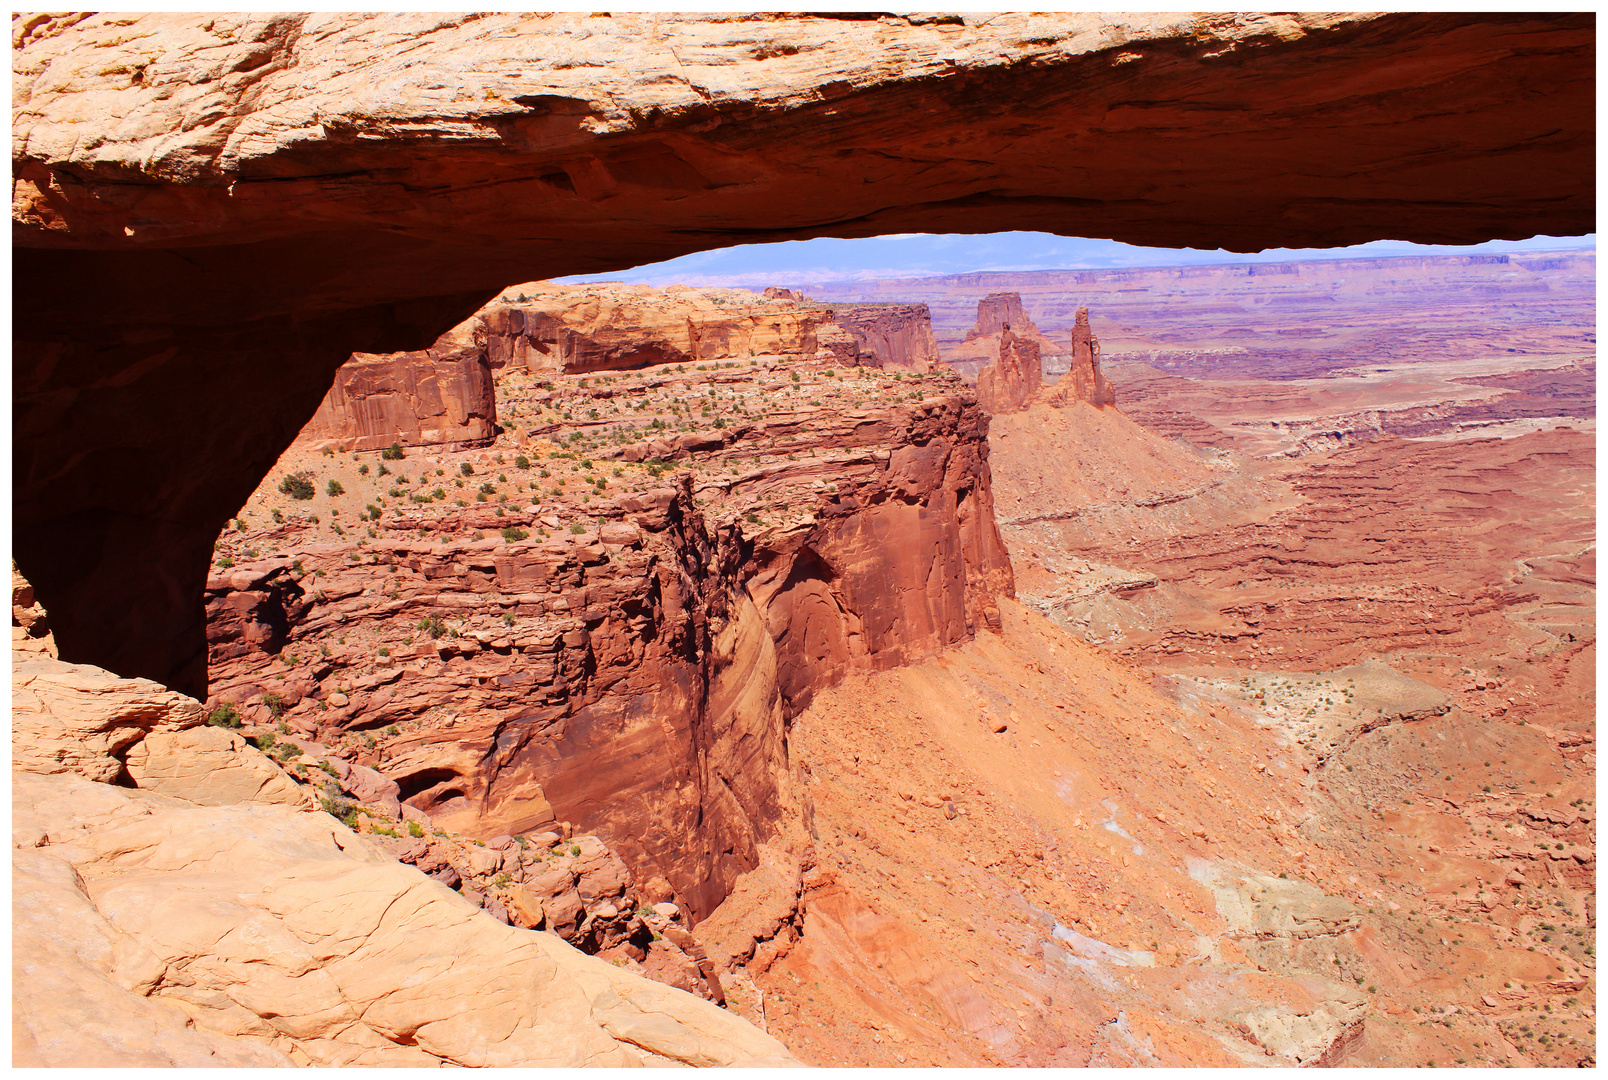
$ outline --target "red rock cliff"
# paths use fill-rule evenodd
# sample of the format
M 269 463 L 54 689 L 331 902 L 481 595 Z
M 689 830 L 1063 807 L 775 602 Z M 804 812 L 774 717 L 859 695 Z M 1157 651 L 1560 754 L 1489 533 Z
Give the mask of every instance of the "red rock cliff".
M 496 426 L 495 391 L 484 351 L 476 348 L 454 348 L 444 340 L 435 349 L 382 355 L 354 354 L 336 373 L 335 382 L 298 439 L 316 447 L 328 446 L 345 451 L 377 450 L 398 443 L 408 446 L 442 446 L 460 448 L 484 445 L 493 438 Z
M 859 346 L 858 362 L 878 367 L 925 371 L 938 361 L 939 355 L 927 304 L 827 304 L 832 321 L 853 335 Z
M 978 399 L 981 406 L 990 413 L 1010 412 L 1024 408 L 1043 385 L 1043 367 L 1038 343 L 1028 338 L 1019 338 L 1007 327 L 996 334 L 997 358 L 981 370 L 977 382 Z
M 538 372 L 571 374 L 607 370 L 631 370 L 659 364 L 727 361 L 765 355 L 812 360 L 821 349 L 819 329 L 831 319 L 820 306 L 802 305 L 787 297 L 762 297 L 742 289 L 698 289 L 678 285 L 662 290 L 643 285 L 598 284 L 570 285 L 534 282 L 508 288 L 448 336 L 482 345 L 492 368 L 513 367 Z
M 291 554 L 217 574 L 207 582 L 213 697 L 248 704 L 272 692 L 293 726 L 326 740 L 357 732 L 381 738 L 368 763 L 397 781 L 402 799 L 457 831 L 491 837 L 567 819 L 600 834 L 630 860 L 642 880 L 661 875 L 696 915 L 712 910 L 780 822 L 802 820 L 808 806 L 786 752 L 787 721 L 820 689 L 853 672 L 907 663 L 998 624 L 997 598 L 1013 592 L 1011 569 L 994 522 L 985 414 L 963 390 L 880 409 L 776 411 L 757 423 L 661 439 L 651 452 L 685 470 L 676 484 L 590 503 L 574 529 L 558 528 L 572 511 L 478 503 L 455 508 L 410 502 L 375 519 L 379 537 L 346 544 L 295 543 L 305 526 L 290 520 L 253 544 L 289 540 Z M 579 389 L 578 394 L 683 393 L 680 375 Z M 552 539 L 466 539 L 463 531 L 545 526 L 557 532 Z M 752 389 L 771 399 L 792 381 L 754 367 Z M 624 461 L 648 456 L 641 445 L 613 449 Z
M 1020 342 L 1029 342 L 1036 346 L 1040 360 L 1040 370 L 1052 373 L 1065 370 L 1070 360 L 1065 348 L 1043 333 L 1027 315 L 1018 292 L 1003 292 L 987 295 L 977 303 L 976 323 L 968 330 L 962 343 L 942 355 L 943 361 L 973 380 L 978 379 L 983 368 L 999 359 L 1001 355 L 1001 335 L 1008 330 Z

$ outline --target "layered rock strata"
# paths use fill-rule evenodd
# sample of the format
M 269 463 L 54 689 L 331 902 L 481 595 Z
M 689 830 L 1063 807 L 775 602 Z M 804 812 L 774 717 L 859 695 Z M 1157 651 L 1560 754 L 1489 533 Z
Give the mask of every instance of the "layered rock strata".
M 818 332 L 831 318 L 822 307 L 787 297 L 761 297 L 742 289 L 698 289 L 678 285 L 663 290 L 644 285 L 598 284 L 565 286 L 543 281 L 511 286 L 448 337 L 481 345 L 492 369 L 508 367 L 542 373 L 584 374 L 599 371 L 633 370 L 667 363 L 696 363 L 740 360 L 762 355 L 810 360 L 820 351 Z
M 487 452 L 391 464 L 420 476 L 394 511 L 370 501 L 356 532 L 294 519 L 222 537 L 228 553 L 277 549 L 277 557 L 220 568 L 208 582 L 214 702 L 282 709 L 290 727 L 325 741 L 363 737 L 376 745 L 356 759 L 397 781 L 401 800 L 443 826 L 484 838 L 577 823 L 618 849 L 643 881 L 657 876 L 696 919 L 708 913 L 755 860 L 760 840 L 808 814 L 786 751 L 787 720 L 843 674 L 905 664 L 998 624 L 997 597 L 1011 594 L 1011 570 L 995 529 L 987 459 L 987 417 L 953 377 L 931 379 L 890 407 L 852 408 L 877 369 L 808 373 L 749 364 L 694 396 L 737 411 L 745 399 L 770 409 L 743 422 L 679 432 L 668 424 L 696 383 L 671 370 L 597 380 L 559 377 L 565 412 L 610 410 L 605 431 L 572 425 L 560 444 L 527 436 L 526 470 Z M 537 494 L 449 507 L 424 488 L 480 479 L 502 499 L 527 487 Z M 563 495 L 534 478 L 585 471 L 589 488 Z M 340 542 L 313 539 L 327 528 Z
M 885 368 L 927 371 L 939 360 L 937 343 L 933 333 L 930 313 L 925 304 L 831 304 L 826 306 L 835 324 L 852 335 L 858 345 L 858 354 L 854 362 Z
M 277 763 L 229 732 L 202 724 L 198 703 L 150 683 L 47 659 L 18 659 L 14 692 L 30 732 L 13 775 L 13 969 L 15 994 L 13 1064 L 26 1067 L 377 1066 L 785 1065 L 793 1061 L 780 1043 L 713 1005 L 575 950 L 555 936 L 504 924 L 328 815 L 308 809 L 299 787 Z M 608 875 L 606 853 L 582 837 L 581 886 Z M 262 784 L 219 784 L 223 773 L 263 779 Z M 107 742 L 91 732 L 130 732 L 134 741 Z M 118 773 L 120 754 L 128 773 L 120 784 L 90 778 Z M 174 766 L 153 772 L 136 765 L 136 758 Z
M 445 342 L 430 350 L 381 355 L 355 354 L 337 371 L 334 384 L 298 438 L 312 447 L 352 451 L 383 449 L 393 444 L 463 448 L 488 444 L 496 432 L 495 392 L 485 352 L 481 349 L 457 347 Z

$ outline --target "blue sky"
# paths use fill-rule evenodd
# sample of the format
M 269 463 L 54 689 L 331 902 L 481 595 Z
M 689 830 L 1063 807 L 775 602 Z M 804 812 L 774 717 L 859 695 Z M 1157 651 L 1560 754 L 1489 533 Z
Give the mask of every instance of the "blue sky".
M 561 282 L 623 281 L 661 286 L 673 284 L 732 286 L 772 283 L 784 276 L 789 284 L 896 277 L 941 275 L 977 271 L 1098 268 L 1279 261 L 1419 254 L 1449 254 L 1595 247 L 1595 235 L 1580 237 L 1536 237 L 1522 241 L 1494 241 L 1472 246 L 1434 246 L 1384 240 L 1340 249 L 1272 249 L 1256 254 L 1204 250 L 1137 247 L 1114 241 L 1029 232 L 985 234 L 904 234 L 858 239 L 825 238 L 738 246 L 701 252 L 624 271 L 560 278 Z

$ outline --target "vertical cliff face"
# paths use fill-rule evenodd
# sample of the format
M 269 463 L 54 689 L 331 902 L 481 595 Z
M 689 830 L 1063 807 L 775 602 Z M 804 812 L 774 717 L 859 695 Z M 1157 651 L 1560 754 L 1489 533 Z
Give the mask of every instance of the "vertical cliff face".
M 817 333 L 830 319 L 819 306 L 803 305 L 780 291 L 766 298 L 741 289 L 656 288 L 605 283 L 569 286 L 535 282 L 509 288 L 449 336 L 482 346 L 493 369 L 509 367 L 547 374 L 580 374 L 599 371 L 633 370 L 660 364 L 732 361 L 763 355 L 812 360 L 821 348 Z
M 1017 336 L 1007 327 L 997 335 L 997 358 L 981 370 L 977 381 L 978 399 L 983 408 L 993 414 L 1016 411 L 1025 407 L 1043 386 L 1043 367 L 1038 342 Z
M 1004 330 L 1014 327 L 1020 333 L 1038 334 L 1024 310 L 1019 292 L 991 293 L 978 302 L 976 322 L 966 336 L 965 341 L 997 335 Z
M 269 701 L 295 729 L 326 741 L 369 740 L 357 759 L 394 779 L 402 800 L 452 830 L 490 838 L 568 821 L 602 835 L 645 881 L 658 877 L 697 916 L 709 912 L 755 860 L 759 841 L 804 822 L 809 808 L 787 752 L 787 724 L 818 692 L 853 671 L 876 671 L 916 660 L 999 624 L 998 597 L 1013 593 L 1012 572 L 994 521 L 985 414 L 952 377 L 887 408 L 808 407 L 803 400 L 858 400 L 857 380 L 881 379 L 875 369 L 778 371 L 753 364 L 721 374 L 723 388 L 772 403 L 797 394 L 800 408 L 776 405 L 750 423 L 592 449 L 602 485 L 561 497 L 548 487 L 517 501 L 446 504 L 423 490 L 471 468 L 463 495 L 504 468 L 521 480 L 581 467 L 578 454 L 544 442 L 527 444 L 533 467 L 523 474 L 485 450 L 391 462 L 421 498 L 370 516 L 371 537 L 313 544 L 307 523 L 294 518 L 229 541 L 231 551 L 277 547 L 278 557 L 221 569 L 207 582 L 213 697 L 253 711 Z M 557 376 L 568 392 L 605 408 L 624 398 L 631 418 L 676 405 L 687 391 L 683 376 L 646 374 L 588 381 Z M 634 490 L 601 499 L 610 478 Z M 277 497 L 269 479 L 252 503 Z M 653 480 L 668 468 L 679 474 L 672 486 Z
M 1044 334 L 1027 315 L 1018 292 L 1001 292 L 987 295 L 978 302 L 976 321 L 960 345 L 942 354 L 942 361 L 972 380 L 979 379 L 983 368 L 1001 359 L 1002 334 L 1009 332 L 1017 342 L 1028 342 L 1037 348 L 1040 371 L 1054 373 L 1066 370 L 1070 360 L 1065 347 Z
M 832 321 L 853 335 L 859 346 L 859 362 L 878 367 L 925 371 L 938 361 L 939 353 L 931 322 L 930 312 L 925 304 L 827 304 Z
M 336 373 L 335 382 L 298 440 L 308 445 L 350 451 L 376 450 L 393 444 L 463 448 L 489 444 L 497 428 L 495 392 L 485 352 L 477 347 L 456 347 L 445 338 L 435 349 L 380 355 L 356 353 Z

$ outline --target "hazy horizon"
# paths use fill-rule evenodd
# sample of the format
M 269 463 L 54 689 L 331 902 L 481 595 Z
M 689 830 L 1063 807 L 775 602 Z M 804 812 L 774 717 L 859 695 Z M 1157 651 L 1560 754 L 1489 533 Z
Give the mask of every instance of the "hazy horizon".
M 921 278 L 964 273 L 1093 269 L 1408 256 L 1595 249 L 1595 234 L 1575 237 L 1538 236 L 1519 241 L 1491 241 L 1475 245 L 1428 245 L 1386 240 L 1339 248 L 1271 249 L 1249 254 L 1212 250 L 1141 247 L 1113 241 L 1028 232 L 985 234 L 901 234 L 857 239 L 823 238 L 712 249 L 622 271 L 557 278 L 560 283 L 619 281 L 636 284 L 742 287 L 758 284 L 802 285 L 896 278 Z

